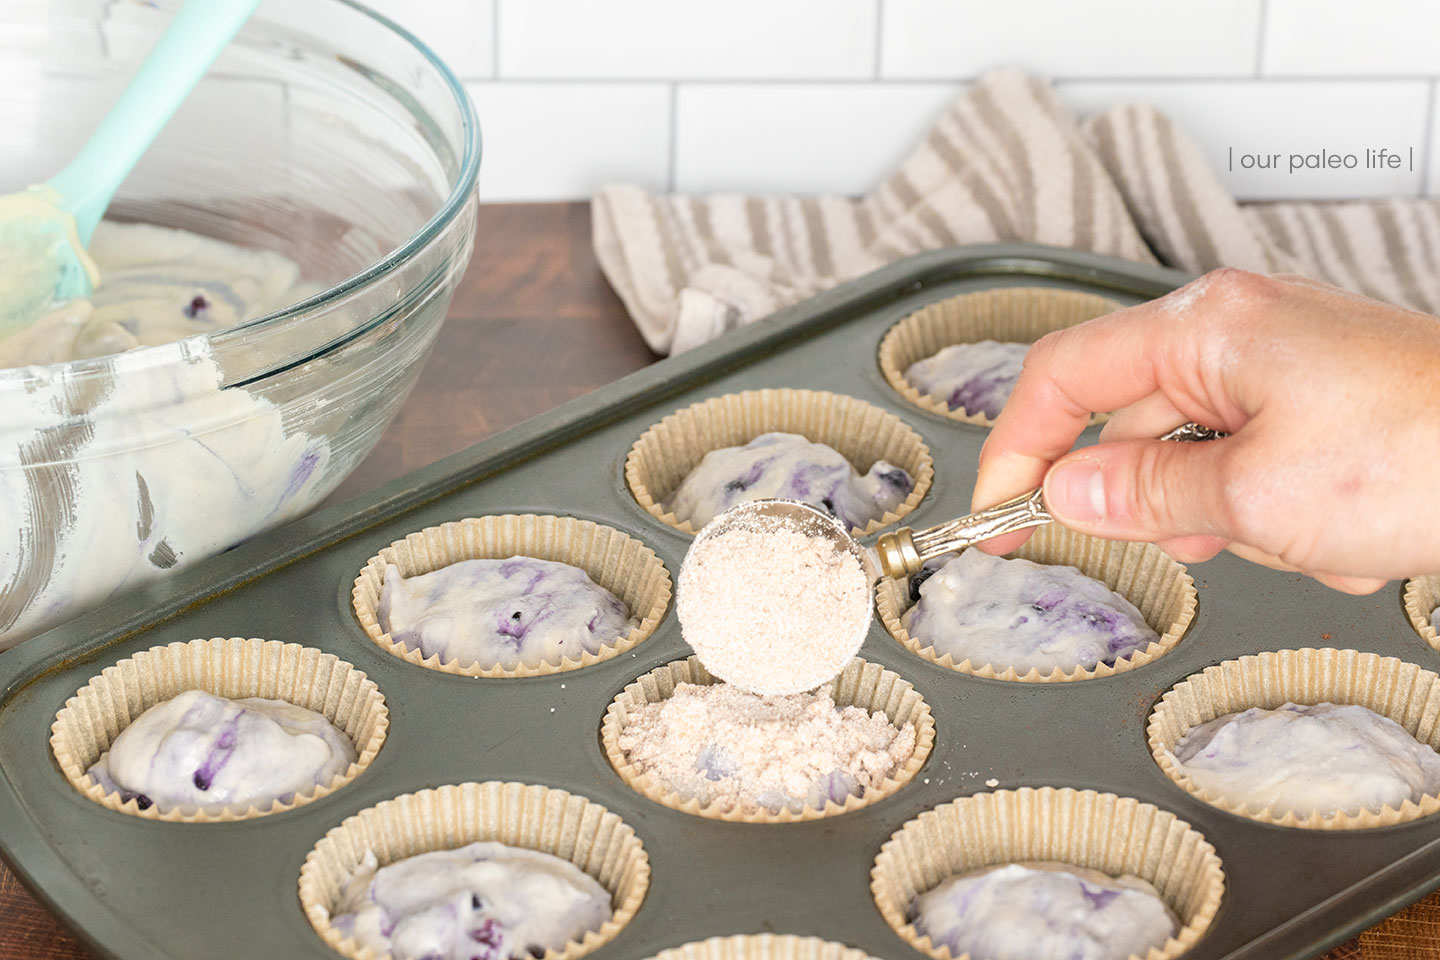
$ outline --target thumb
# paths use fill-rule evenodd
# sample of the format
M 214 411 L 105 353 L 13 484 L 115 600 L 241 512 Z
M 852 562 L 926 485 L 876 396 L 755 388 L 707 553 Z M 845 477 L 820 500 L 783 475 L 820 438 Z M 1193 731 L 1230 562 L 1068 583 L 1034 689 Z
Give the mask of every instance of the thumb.
M 1231 537 L 1223 462 L 1233 438 L 1199 443 L 1138 440 L 1103 444 L 1073 452 L 1052 465 L 1043 483 L 1046 508 L 1065 526 L 1109 539 L 1150 541 L 1198 534 Z

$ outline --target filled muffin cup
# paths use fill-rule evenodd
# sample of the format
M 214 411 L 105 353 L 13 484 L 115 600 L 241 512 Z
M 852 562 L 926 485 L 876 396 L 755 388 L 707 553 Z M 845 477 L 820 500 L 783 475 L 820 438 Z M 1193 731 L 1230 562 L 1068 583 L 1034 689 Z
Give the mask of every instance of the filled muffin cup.
M 960 295 L 932 303 L 899 321 L 882 337 L 877 358 L 884 378 L 897 393 L 919 408 L 951 420 L 989 427 L 995 420 L 983 413 L 969 414 L 963 409 L 951 410 L 946 402 L 924 394 L 905 375 L 910 366 L 952 345 L 985 341 L 1033 343 L 1044 335 L 1121 309 L 1121 303 L 1092 294 L 1046 287 L 1019 287 L 988 290 Z M 1100 423 L 1108 416 L 1094 415 L 1090 423 Z
M 1303 648 L 1250 655 L 1210 666 L 1176 684 L 1156 703 L 1147 724 L 1147 737 L 1155 761 L 1169 778 L 1196 798 L 1234 815 L 1280 826 L 1327 830 L 1364 829 L 1398 824 L 1440 811 L 1440 795 L 1425 795 L 1418 804 L 1408 799 L 1398 808 L 1389 805 L 1353 814 L 1342 810 L 1329 815 L 1317 812 L 1302 816 L 1289 809 L 1277 814 L 1272 808 L 1247 805 L 1203 789 L 1182 770 L 1172 750 L 1191 728 L 1221 716 L 1255 707 L 1274 710 L 1288 702 L 1299 704 L 1331 703 L 1360 705 L 1394 721 L 1421 742 L 1440 751 L 1440 685 L 1437 674 L 1395 658 L 1353 650 Z
M 918 505 L 933 481 L 933 460 L 921 436 L 895 415 L 855 398 L 829 392 L 786 388 L 749 391 L 711 398 L 670 414 L 644 432 L 632 446 L 623 465 L 626 482 L 637 503 L 653 517 L 684 533 L 695 534 L 699 528 L 687 518 L 678 517 L 662 504 L 712 450 L 743 445 L 766 432 L 793 433 L 835 449 L 862 475 L 878 460 L 884 460 L 907 471 L 915 485 L 897 508 L 850 531 L 858 537 L 872 533 L 901 519 Z
M 218 638 L 160 645 L 109 666 L 68 699 L 52 723 L 50 745 L 61 772 L 78 792 L 104 807 L 133 816 L 162 821 L 195 823 L 235 821 L 284 812 L 330 795 L 361 775 L 378 753 L 388 732 L 389 716 L 383 695 L 365 674 L 336 656 L 297 644 L 254 638 Z M 262 698 L 285 701 L 321 714 L 353 742 L 358 759 L 328 783 L 266 806 L 229 807 L 218 813 L 178 806 L 162 812 L 154 805 L 141 809 L 138 798 L 108 791 L 86 773 L 112 745 L 117 736 L 147 709 L 192 689 L 231 699 Z
M 487 781 L 441 786 L 395 797 L 358 812 L 327 832 L 306 856 L 299 878 L 299 896 L 303 910 L 317 933 L 331 949 L 353 960 L 375 960 L 375 954 L 335 928 L 330 921 L 345 886 L 370 852 L 381 867 L 415 855 L 459 848 L 475 842 L 491 841 L 553 855 L 570 862 L 599 882 L 611 894 L 612 919 L 559 950 L 547 950 L 542 960 L 573 960 L 609 943 L 637 912 L 649 887 L 649 858 L 633 828 L 614 813 L 584 797 L 556 788 L 512 782 Z
M 1437 631 L 1432 618 L 1440 607 L 1440 573 L 1408 580 L 1405 585 L 1403 597 L 1405 609 L 1412 625 L 1422 639 L 1433 648 L 1440 649 L 1440 632 Z
M 875 960 L 861 950 L 817 938 L 765 933 L 761 934 L 711 938 L 663 950 L 647 960 Z
M 549 675 L 584 668 L 630 651 L 652 634 L 664 616 L 672 591 L 670 576 L 660 558 L 639 540 L 611 527 L 572 517 L 532 515 L 497 515 L 463 519 L 424 529 L 394 542 L 369 559 L 353 583 L 352 606 L 360 626 L 375 645 L 404 661 L 432 670 L 471 677 L 510 678 Z M 428 573 L 468 559 L 506 559 L 515 555 L 569 564 L 582 570 L 595 582 L 622 601 L 639 624 L 593 653 L 585 650 L 579 657 L 510 668 L 442 659 L 438 653 L 425 657 L 421 651 L 393 639 L 381 626 L 377 615 L 387 564 L 395 564 L 404 577 Z
M 763 809 L 747 812 L 739 807 L 721 809 L 719 804 L 702 805 L 697 798 L 687 797 L 669 787 L 655 774 L 638 770 L 629 761 L 620 744 L 620 736 L 634 714 L 645 705 L 669 699 L 678 684 L 710 685 L 722 682 L 707 671 L 695 656 L 658 667 L 627 685 L 611 702 L 602 721 L 601 738 L 606 757 L 624 782 L 636 792 L 668 808 L 711 819 L 753 823 L 788 823 L 836 816 L 866 807 L 898 792 L 923 767 L 935 743 L 935 723 L 929 706 L 908 681 L 875 663 L 854 659 L 833 682 L 832 693 L 836 707 L 858 706 L 871 713 L 883 712 L 896 727 L 912 722 L 916 732 L 915 750 L 907 762 L 879 785 L 866 790 L 862 795 L 849 795 L 842 804 L 827 797 L 823 808 L 807 804 L 799 812 L 786 808 L 775 814 Z
M 1181 924 L 1177 933 L 1147 955 L 1146 960 L 1162 960 L 1180 955 L 1204 936 L 1219 908 L 1225 883 L 1221 860 L 1202 834 L 1170 812 L 1132 798 L 1072 788 L 1028 787 L 977 794 L 942 804 L 907 822 L 884 843 L 871 871 L 871 891 L 880 913 L 896 933 L 915 949 L 937 960 L 955 960 L 948 945 L 937 945 L 916 930 L 911 909 L 917 897 L 951 877 L 990 866 L 1036 861 L 1061 862 L 1115 876 L 1133 875 L 1153 885 Z
M 1055 523 L 1037 528 L 1031 539 L 1006 557 L 1026 559 L 1039 564 L 1072 566 L 1131 601 L 1160 638 L 1113 665 L 1101 663 L 1092 668 L 1055 669 L 1045 674 L 1034 666 L 1022 674 L 1012 666 L 999 667 L 966 659 L 957 662 L 950 653 L 937 654 L 932 638 L 912 636 L 900 619 L 912 605 L 908 579 L 882 579 L 877 588 L 876 611 L 889 634 L 908 650 L 922 658 L 955 671 L 984 678 L 1024 682 L 1063 682 L 1107 677 L 1153 662 L 1178 644 L 1193 621 L 1198 603 L 1198 591 L 1184 567 L 1153 544 L 1104 540 L 1074 531 Z

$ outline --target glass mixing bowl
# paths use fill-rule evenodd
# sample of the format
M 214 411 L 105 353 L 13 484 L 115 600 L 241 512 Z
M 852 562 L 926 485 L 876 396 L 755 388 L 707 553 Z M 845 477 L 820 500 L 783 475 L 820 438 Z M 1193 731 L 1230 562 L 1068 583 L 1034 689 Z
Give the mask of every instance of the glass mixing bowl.
M 0 650 L 165 572 L 206 557 L 312 508 L 362 460 L 402 402 L 424 362 L 472 249 L 480 145 L 475 113 L 458 81 L 428 49 L 394 24 L 344 0 L 269 0 L 217 61 L 122 187 L 107 218 L 180 228 L 248 247 L 276 251 L 296 262 L 318 293 L 286 309 L 207 335 L 92 360 L 0 370 Z M 64 166 L 108 107 L 177 5 L 108 0 L 24 0 L 0 5 L 0 194 L 42 181 Z

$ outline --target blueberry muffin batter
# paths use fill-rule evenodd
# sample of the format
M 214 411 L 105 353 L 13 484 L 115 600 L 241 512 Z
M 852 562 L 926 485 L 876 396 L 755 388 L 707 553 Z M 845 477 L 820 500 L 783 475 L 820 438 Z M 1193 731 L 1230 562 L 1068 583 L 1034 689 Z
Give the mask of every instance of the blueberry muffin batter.
M 772 432 L 761 434 L 743 446 L 722 448 L 709 452 L 662 505 L 697 529 L 735 504 L 753 500 L 777 498 L 799 500 L 821 508 L 851 529 L 862 528 L 898 507 L 914 487 L 914 479 L 903 469 L 880 459 L 862 476 L 842 455 L 830 447 L 791 433 Z
M 153 806 L 162 813 L 181 806 L 216 814 L 226 809 L 263 809 L 330 782 L 358 758 L 352 741 L 320 714 L 285 701 L 251 698 L 233 701 L 194 689 L 147 709 L 117 736 L 110 748 L 87 773 L 109 793 L 120 792 L 124 801 L 134 798 L 142 810 Z
M 1418 741 L 1396 722 L 1358 705 L 1288 703 L 1274 710 L 1255 708 L 1222 716 L 1190 729 L 1172 750 L 1183 772 L 1201 788 L 1227 801 L 1282 816 L 1289 811 L 1299 816 L 1399 807 L 1406 799 L 1417 802 L 1425 795 L 1440 793 L 1440 753 Z
M 984 415 L 992 419 L 998 416 L 1020 376 L 1024 358 L 1032 344 L 985 340 L 948 346 L 932 356 L 915 362 L 906 369 L 905 378 L 921 393 L 938 402 L 945 403 L 950 410 L 961 410 L 968 415 Z
M 429 573 L 404 578 L 395 565 L 387 565 L 377 612 L 378 623 L 395 641 L 428 657 L 439 655 L 441 662 L 510 669 L 560 663 L 563 659 L 577 659 L 585 652 L 596 653 L 637 626 L 625 604 L 578 568 L 567 564 L 517 555 L 507 559 L 474 559 L 457 562 Z
M 916 899 L 911 919 L 920 935 L 928 935 L 936 946 L 948 945 L 953 955 L 967 954 L 975 960 L 1120 960 L 1162 945 L 1179 929 L 1175 919 L 1151 884 L 1132 876 L 1115 878 L 1099 872 L 1062 863 L 1021 863 L 990 867 L 950 878 Z
M 938 657 L 948 654 L 958 663 L 968 659 L 976 666 L 989 664 L 999 671 L 1011 666 L 1021 675 L 1034 668 L 1042 673 L 1115 664 L 1160 639 L 1132 603 L 1072 566 L 1040 565 L 1024 559 L 1005 559 L 971 549 L 937 567 L 933 565 L 911 580 L 911 596 L 916 602 L 900 619 L 909 634 Z
M 611 917 L 610 895 L 595 879 L 560 857 L 493 842 L 476 842 L 460 848 L 420 854 L 379 868 L 373 853 L 367 853 L 361 867 L 345 885 L 331 924 L 344 936 L 353 937 L 377 956 L 390 955 L 399 960 L 491 960 L 538 957 L 603 926 Z

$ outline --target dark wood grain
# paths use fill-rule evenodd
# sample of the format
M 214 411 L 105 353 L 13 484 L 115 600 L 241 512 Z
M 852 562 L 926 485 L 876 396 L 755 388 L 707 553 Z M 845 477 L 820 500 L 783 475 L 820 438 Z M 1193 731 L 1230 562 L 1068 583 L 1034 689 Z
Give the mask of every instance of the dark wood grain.
M 659 359 L 644 344 L 600 272 L 591 248 L 588 204 L 483 205 L 479 212 L 475 252 L 435 347 L 409 399 L 371 454 L 331 497 L 330 503 L 356 496 Z M 0 864 L 0 957 L 9 960 L 93 960 L 93 956 Z M 1328 954 L 1326 960 L 1416 960 L 1440 957 L 1440 897 L 1437 893 Z

